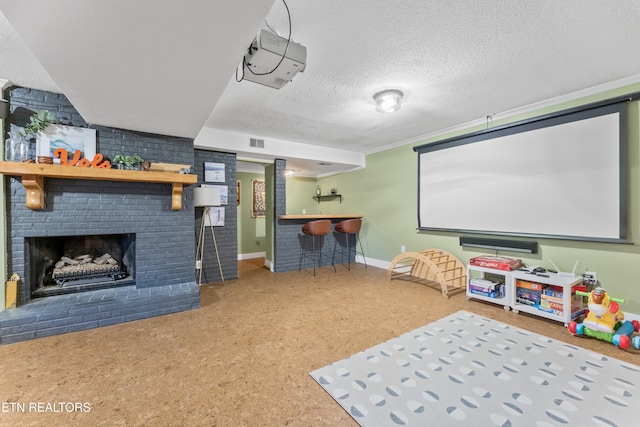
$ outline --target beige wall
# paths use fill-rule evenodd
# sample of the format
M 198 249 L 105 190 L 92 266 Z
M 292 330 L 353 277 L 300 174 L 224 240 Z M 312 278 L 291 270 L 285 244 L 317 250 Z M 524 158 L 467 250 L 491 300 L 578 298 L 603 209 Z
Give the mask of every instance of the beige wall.
M 447 232 L 426 232 L 417 230 L 417 156 L 412 147 L 437 140 L 433 138 L 367 156 L 367 164 L 365 169 L 319 180 L 321 187 L 336 187 L 343 196 L 343 204 L 332 206 L 339 213 L 364 213 L 364 220 L 361 237 L 367 256 L 380 261 L 389 262 L 399 253 L 402 245 L 406 246 L 407 251 L 417 251 L 432 248 L 441 248 L 451 252 L 466 263 L 470 258 L 486 252 L 479 250 L 462 249 L 459 245 L 459 234 Z M 640 117 L 638 101 L 629 104 L 629 148 L 628 152 L 629 182 L 629 238 L 634 244 L 610 244 L 548 239 L 536 239 L 539 244 L 539 253 L 531 255 L 504 252 L 500 255 L 521 258 L 527 263 L 552 267 L 547 260 L 551 259 L 562 268 L 570 270 L 578 259 L 580 275 L 587 270 L 596 272 L 601 283 L 613 296 L 626 299 L 623 311 L 640 314 L 640 288 L 637 284 L 639 279 L 636 266 L 640 263 Z M 513 118 L 509 122 L 516 121 L 628 93 L 640 91 L 639 84 Z M 470 133 L 478 128 L 461 131 L 455 134 Z M 455 135 L 449 133 L 437 139 L 444 139 Z M 501 125 L 505 121 L 493 123 Z

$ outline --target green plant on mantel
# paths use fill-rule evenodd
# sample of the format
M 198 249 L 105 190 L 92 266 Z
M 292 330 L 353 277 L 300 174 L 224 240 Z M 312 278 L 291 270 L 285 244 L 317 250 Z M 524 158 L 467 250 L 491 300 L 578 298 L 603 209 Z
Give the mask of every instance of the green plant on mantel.
M 136 155 L 132 156 L 128 156 L 116 155 L 113 160 L 114 162 L 115 163 L 123 165 L 128 168 L 131 168 L 135 166 L 138 166 L 143 160 L 140 156 Z
M 9 133 L 11 138 L 19 138 L 30 139 L 38 133 L 44 130 L 48 126 L 57 122 L 55 115 L 47 110 L 41 110 L 30 117 L 30 122 L 24 127 L 17 127 Z

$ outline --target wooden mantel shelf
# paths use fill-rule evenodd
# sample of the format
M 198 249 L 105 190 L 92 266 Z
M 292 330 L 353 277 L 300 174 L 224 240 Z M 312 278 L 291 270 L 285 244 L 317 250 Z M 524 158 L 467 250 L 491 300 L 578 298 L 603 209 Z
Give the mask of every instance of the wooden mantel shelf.
M 26 206 L 31 209 L 38 210 L 44 208 L 44 178 L 95 180 L 131 182 L 162 183 L 172 184 L 172 210 L 182 210 L 182 195 L 183 185 L 191 185 L 197 183 L 197 175 L 191 174 L 183 174 L 168 172 L 144 171 L 78 167 L 43 164 L 0 161 L 0 173 L 13 176 L 21 176 L 27 194 L 26 201 Z

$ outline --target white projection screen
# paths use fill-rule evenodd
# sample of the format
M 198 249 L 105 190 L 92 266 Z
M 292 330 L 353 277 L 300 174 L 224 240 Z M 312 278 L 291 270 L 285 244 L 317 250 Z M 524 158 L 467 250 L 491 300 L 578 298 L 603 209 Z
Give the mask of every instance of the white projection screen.
M 583 110 L 566 112 L 417 147 L 419 176 L 418 191 L 419 229 L 521 236 L 529 236 L 576 240 L 621 242 L 627 240 L 627 172 L 626 103 L 619 103 Z

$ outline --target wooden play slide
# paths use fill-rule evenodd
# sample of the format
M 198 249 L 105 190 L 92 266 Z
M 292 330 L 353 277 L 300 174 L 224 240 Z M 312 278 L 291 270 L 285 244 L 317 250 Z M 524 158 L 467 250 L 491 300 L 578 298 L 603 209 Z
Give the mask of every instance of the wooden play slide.
M 461 261 L 451 254 L 441 249 L 430 249 L 420 252 L 409 252 L 401 253 L 393 259 L 389 267 L 389 280 L 398 279 L 413 280 L 430 284 L 439 284 L 443 297 L 448 298 L 452 295 L 465 291 L 466 287 L 466 267 Z

